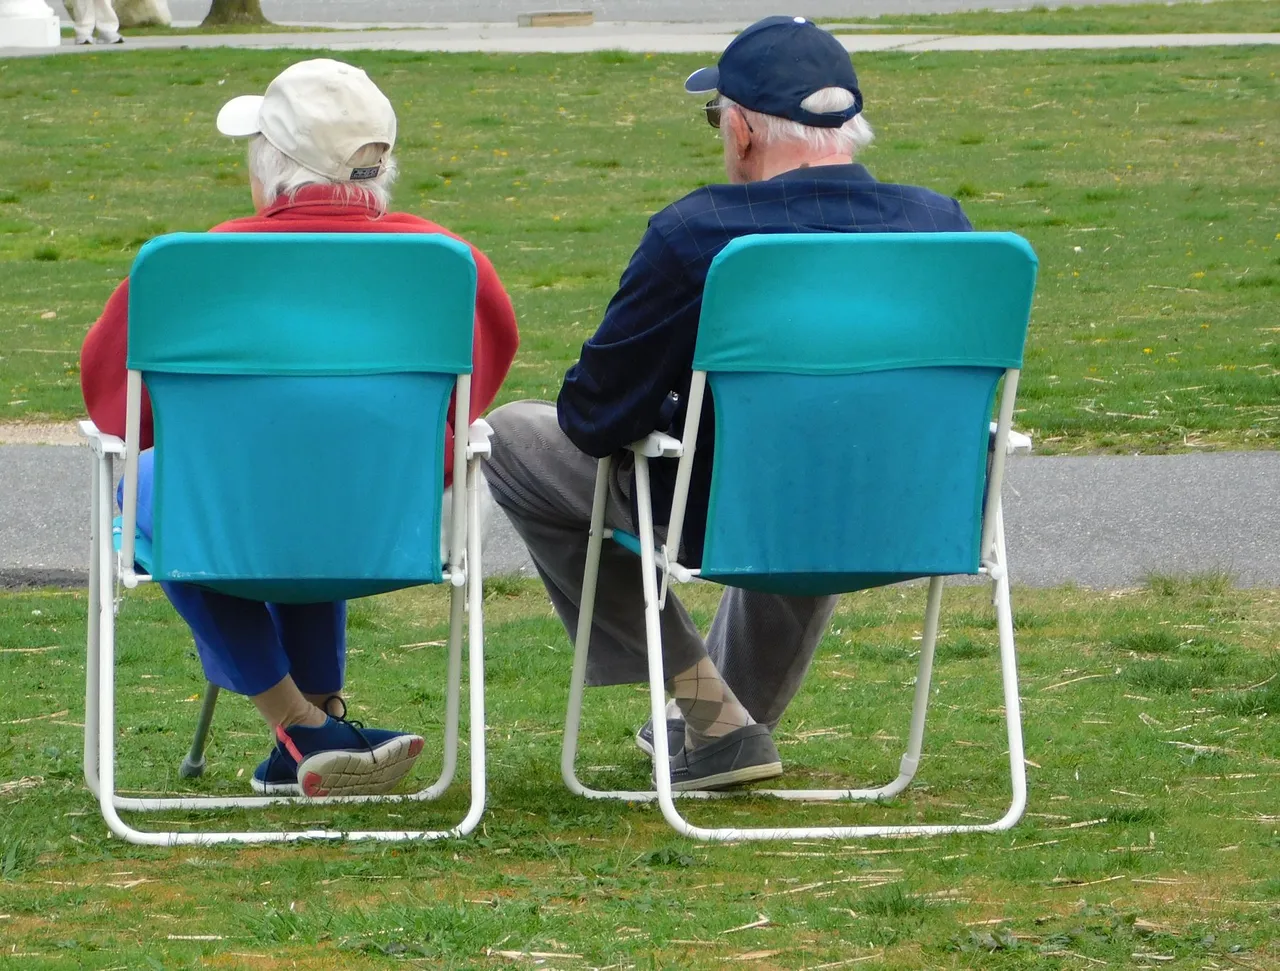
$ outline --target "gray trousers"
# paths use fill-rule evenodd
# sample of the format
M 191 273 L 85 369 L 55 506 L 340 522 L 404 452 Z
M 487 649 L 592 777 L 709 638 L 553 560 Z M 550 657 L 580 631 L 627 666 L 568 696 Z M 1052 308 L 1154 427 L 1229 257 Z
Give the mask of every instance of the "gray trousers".
M 495 502 L 504 510 L 526 545 L 571 640 L 576 637 L 597 461 L 579 450 L 561 431 L 553 403 L 523 400 L 503 406 L 485 418 L 494 429 L 492 458 L 483 465 Z M 838 597 L 786 597 L 726 588 L 705 643 L 681 602 L 670 592 L 661 615 L 664 673 L 667 680 L 709 656 L 739 700 L 758 722 L 774 727 L 796 693 L 838 602 Z M 608 541 L 603 546 L 587 669 L 588 685 L 648 682 L 640 558 Z M 605 525 L 635 532 L 630 510 L 631 463 L 615 462 L 605 518 Z

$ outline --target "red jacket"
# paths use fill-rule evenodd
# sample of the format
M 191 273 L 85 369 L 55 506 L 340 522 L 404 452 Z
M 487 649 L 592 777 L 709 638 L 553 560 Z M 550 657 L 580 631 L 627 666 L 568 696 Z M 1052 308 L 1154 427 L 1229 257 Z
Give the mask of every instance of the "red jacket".
M 401 213 L 380 214 L 365 205 L 338 202 L 331 187 L 317 185 L 301 188 L 291 202 L 283 198 L 254 216 L 232 220 L 214 227 L 210 232 L 336 232 L 437 233 L 461 239 L 442 227 L 413 215 Z M 106 303 L 102 316 L 89 331 L 81 351 L 81 390 L 90 416 L 100 430 L 123 438 L 125 431 L 127 369 L 126 364 L 128 279 L 120 284 Z M 477 286 L 470 416 L 475 421 L 493 401 L 512 363 L 519 341 L 512 305 L 490 261 L 480 250 L 471 246 L 477 269 Z M 147 448 L 154 442 L 150 400 L 143 391 L 140 447 Z M 446 442 L 446 484 L 452 475 L 452 407 Z

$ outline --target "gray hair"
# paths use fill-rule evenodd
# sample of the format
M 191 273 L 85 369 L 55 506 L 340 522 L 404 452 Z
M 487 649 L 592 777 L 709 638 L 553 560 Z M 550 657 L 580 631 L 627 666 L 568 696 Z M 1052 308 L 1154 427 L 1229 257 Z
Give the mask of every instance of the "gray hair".
M 384 156 L 386 146 L 382 144 L 368 144 L 359 149 L 350 161 L 351 168 L 357 168 L 373 164 L 384 157 L 381 171 L 375 178 L 364 181 L 337 181 L 316 172 L 287 156 L 260 134 L 250 140 L 248 151 L 248 168 L 251 175 L 262 185 L 264 203 L 269 206 L 281 196 L 291 199 L 298 190 L 307 185 L 316 184 L 338 186 L 341 201 L 348 204 L 366 204 L 380 212 L 385 212 L 390 205 L 391 188 L 398 171 L 394 157 L 389 153 Z
M 720 101 L 722 108 L 736 107 L 741 111 L 756 135 L 765 143 L 788 142 L 799 143 L 817 152 L 855 156 L 873 142 L 874 133 L 860 112 L 839 128 L 825 128 L 805 125 L 785 118 L 765 114 L 742 107 L 722 95 Z M 845 111 L 854 104 L 854 97 L 848 90 L 838 87 L 828 87 L 816 91 L 801 102 L 801 107 L 816 114 Z

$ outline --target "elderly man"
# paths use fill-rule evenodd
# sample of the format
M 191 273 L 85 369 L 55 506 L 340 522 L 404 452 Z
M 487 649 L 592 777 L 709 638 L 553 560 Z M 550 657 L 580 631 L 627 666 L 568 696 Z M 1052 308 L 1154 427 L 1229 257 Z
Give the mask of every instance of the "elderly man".
M 265 794 L 345 795 L 388 791 L 411 769 L 425 742 L 419 735 L 366 727 L 348 719 L 341 696 L 345 671 L 346 603 L 268 604 L 222 595 L 193 584 L 165 583 L 162 589 L 192 629 L 206 677 L 217 685 L 249 697 L 274 734 L 275 747 L 252 775 L 252 789 Z M 397 125 L 393 105 L 361 69 L 331 59 L 295 63 L 273 80 L 263 96 L 240 96 L 224 105 L 216 122 L 223 135 L 248 138 L 249 181 L 256 215 L 222 223 L 211 232 L 451 233 L 417 216 L 387 212 L 397 165 L 392 155 Z M 82 352 L 82 388 L 88 412 L 101 430 L 123 436 L 125 423 L 128 280 L 121 283 L 86 338 Z M 488 258 L 472 246 L 477 273 L 471 412 L 473 421 L 492 403 L 513 359 L 518 341 L 512 306 Z M 150 537 L 152 450 L 139 456 L 139 528 Z M 142 446 L 149 449 L 153 437 L 150 406 L 144 397 Z M 450 472 L 451 442 L 446 442 L 446 484 Z
M 685 82 L 690 93 L 716 92 L 705 111 L 711 126 L 720 129 L 729 184 L 702 187 L 653 216 L 599 327 L 566 375 L 557 403 L 519 402 L 500 408 L 490 418 L 496 434 L 493 457 L 486 469 L 495 498 L 520 531 L 569 635 L 575 634 L 597 460 L 656 430 L 682 433 L 705 278 L 713 258 L 735 237 L 756 233 L 930 231 L 972 229 L 957 202 L 925 189 L 877 182 L 853 157 L 873 140 L 850 58 L 835 38 L 803 18 L 772 17 L 750 26 L 729 45 L 717 66 L 698 71 Z M 770 732 L 794 694 L 834 611 L 836 598 L 781 597 L 728 588 L 705 643 L 679 600 L 669 595 L 662 617 L 664 664 L 672 697 L 672 778 L 676 789 L 716 788 L 776 776 L 782 769 Z M 593 685 L 647 680 L 639 560 L 623 549 L 605 544 L 587 675 Z M 693 475 L 682 561 L 695 564 L 700 557 L 713 450 L 711 402 L 705 406 Z M 632 468 L 624 453 L 616 467 L 605 524 L 633 531 Z M 676 465 L 672 459 L 652 465 L 656 523 L 669 514 Z M 816 286 L 842 289 L 856 301 L 855 279 L 813 281 Z M 636 743 L 651 754 L 652 726 L 643 727 Z

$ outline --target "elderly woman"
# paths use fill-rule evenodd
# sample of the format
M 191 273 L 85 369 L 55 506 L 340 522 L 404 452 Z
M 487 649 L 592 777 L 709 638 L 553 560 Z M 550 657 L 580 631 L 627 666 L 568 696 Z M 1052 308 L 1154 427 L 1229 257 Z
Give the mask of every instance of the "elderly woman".
M 420 735 L 368 728 L 348 719 L 340 694 L 344 683 L 346 606 L 344 602 L 291 605 L 255 602 L 220 594 L 195 585 L 165 583 L 161 587 L 192 630 L 207 679 L 221 687 L 249 697 L 275 735 L 275 748 L 253 773 L 252 788 L 263 794 L 343 795 L 389 791 L 409 772 L 424 744 Z M 334 60 L 318 59 L 294 64 L 273 80 L 263 96 L 241 96 L 225 104 L 217 119 L 220 133 L 249 138 L 248 165 L 255 215 L 219 224 L 211 232 L 451 233 L 417 216 L 387 211 L 396 165 L 391 153 L 396 139 L 396 117 L 391 103 L 362 70 Z M 91 418 L 105 432 L 123 435 L 125 422 L 128 280 L 119 285 L 84 342 L 81 358 L 82 391 Z M 488 258 L 472 246 L 478 273 L 470 415 L 474 420 L 491 404 L 514 358 L 518 340 L 512 306 Z M 150 536 L 151 451 L 140 456 L 139 529 Z M 143 398 L 142 446 L 149 449 L 152 441 L 151 405 Z M 298 782 L 298 765 L 309 758 L 305 786 Z

